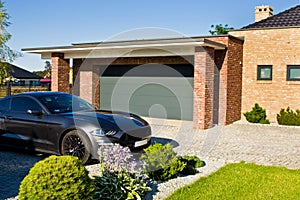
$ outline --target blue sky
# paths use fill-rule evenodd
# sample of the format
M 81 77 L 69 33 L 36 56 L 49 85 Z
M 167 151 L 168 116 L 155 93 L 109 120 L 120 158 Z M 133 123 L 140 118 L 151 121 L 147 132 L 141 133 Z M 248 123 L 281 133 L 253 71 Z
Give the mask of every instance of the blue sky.
M 278 0 L 230 0 L 226 1 L 222 0 L 209 1 L 191 0 L 118 0 L 120 1 L 112 0 L 108 1 L 102 0 L 3 0 L 10 16 L 11 26 L 7 29 L 13 36 L 8 45 L 15 50 L 19 51 L 23 48 L 53 46 L 70 45 L 73 43 L 103 41 L 114 39 L 134 39 L 154 37 L 163 37 L 172 31 L 178 32 L 185 36 L 198 36 L 209 35 L 210 26 L 213 24 L 226 24 L 237 29 L 254 22 L 254 8 L 258 5 L 271 5 L 274 9 L 274 15 L 299 4 L 299 0 L 290 0 L 286 1 Z M 43 70 L 44 61 L 37 55 L 24 54 L 24 56 L 18 59 L 13 63 L 30 71 Z M 140 34 L 121 34 L 133 30 L 147 28 L 147 27 L 162 28 L 170 31 L 161 31 L 161 35 L 148 33 Z

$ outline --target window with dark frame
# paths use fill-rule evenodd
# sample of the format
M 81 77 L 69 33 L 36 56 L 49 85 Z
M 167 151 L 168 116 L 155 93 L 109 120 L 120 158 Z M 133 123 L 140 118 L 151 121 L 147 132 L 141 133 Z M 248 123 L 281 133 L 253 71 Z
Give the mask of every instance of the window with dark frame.
M 300 65 L 288 65 L 287 68 L 287 81 L 300 81 Z
M 258 65 L 257 72 L 257 80 L 272 80 L 272 65 Z

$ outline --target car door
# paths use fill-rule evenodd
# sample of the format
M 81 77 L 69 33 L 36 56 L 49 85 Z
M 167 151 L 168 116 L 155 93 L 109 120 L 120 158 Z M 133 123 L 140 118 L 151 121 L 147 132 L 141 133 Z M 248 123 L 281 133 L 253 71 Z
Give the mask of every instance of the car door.
M 47 115 L 44 111 L 42 106 L 34 99 L 30 97 L 13 97 L 11 100 L 11 109 L 7 111 L 4 117 L 4 121 L 5 127 L 7 132 L 16 136 L 16 138 L 26 141 L 26 145 L 29 145 L 30 148 L 39 149 L 47 149 L 48 143 L 48 139 L 47 141 L 48 136 Z
M 5 98 L 7 99 L 1 99 L 0 102 L 0 134 L 3 135 L 1 134 L 5 133 L 5 129 L 6 129 L 5 125 L 4 121 L 5 123 L 5 119 L 4 117 L 6 113 L 9 109 L 10 105 L 10 98 Z

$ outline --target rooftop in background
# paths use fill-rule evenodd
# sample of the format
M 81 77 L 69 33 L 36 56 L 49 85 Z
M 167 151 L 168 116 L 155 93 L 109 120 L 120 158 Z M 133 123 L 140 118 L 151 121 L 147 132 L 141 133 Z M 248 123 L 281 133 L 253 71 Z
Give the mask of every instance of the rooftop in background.
M 12 72 L 8 73 L 15 78 L 22 79 L 40 79 L 44 77 L 42 77 L 37 75 L 30 72 L 26 70 L 11 64 L 12 70 Z
M 272 28 L 292 27 L 300 27 L 300 5 L 297 6 L 267 18 L 255 23 L 249 25 L 242 28 L 242 30 L 245 29 L 253 29 Z

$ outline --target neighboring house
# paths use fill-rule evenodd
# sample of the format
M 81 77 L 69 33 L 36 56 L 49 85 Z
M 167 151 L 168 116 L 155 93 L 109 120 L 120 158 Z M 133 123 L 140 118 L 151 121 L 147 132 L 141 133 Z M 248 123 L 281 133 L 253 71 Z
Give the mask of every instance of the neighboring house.
M 52 59 L 52 74 L 51 90 L 56 91 L 62 91 L 69 92 L 69 80 L 70 60 L 73 59 L 73 76 L 74 84 L 73 93 L 104 109 L 122 110 L 134 112 L 145 116 L 164 117 L 174 119 L 193 120 L 195 128 L 204 129 L 210 128 L 215 124 L 225 125 L 241 119 L 242 113 L 250 109 L 257 102 L 266 108 L 271 120 L 275 121 L 275 115 L 281 107 L 288 107 L 299 108 L 299 93 L 300 89 L 298 73 L 300 62 L 299 52 L 300 32 L 298 17 L 298 7 L 289 10 L 272 17 L 272 7 L 257 7 L 257 20 L 268 17 L 268 18 L 236 31 L 232 31 L 227 35 L 214 36 L 171 38 L 156 39 L 75 44 L 67 46 L 22 49 L 26 52 L 40 54 L 45 59 Z M 293 12 L 290 17 L 289 12 Z
M 9 72 L 9 75 L 14 78 L 18 80 L 14 82 L 13 81 L 12 85 L 19 86 L 39 86 L 40 84 L 40 79 L 42 79 L 42 77 L 32 73 L 26 70 L 21 68 L 14 65 L 11 65 L 11 72 Z

